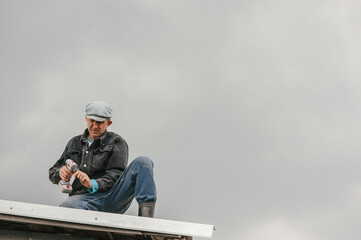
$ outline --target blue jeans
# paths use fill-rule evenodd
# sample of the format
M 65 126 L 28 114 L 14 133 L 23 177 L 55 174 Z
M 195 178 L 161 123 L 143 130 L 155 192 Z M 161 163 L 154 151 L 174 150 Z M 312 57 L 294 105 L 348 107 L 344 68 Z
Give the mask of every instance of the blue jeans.
M 125 170 L 111 189 L 107 192 L 96 192 L 93 194 L 87 193 L 89 194 L 74 195 L 61 202 L 60 207 L 65 207 L 89 210 L 118 213 L 123 214 L 129 207 L 134 197 L 138 203 L 145 202 L 156 202 L 157 195 L 153 172 L 154 165 L 151 159 L 147 157 L 139 157 L 132 161 L 131 163 Z

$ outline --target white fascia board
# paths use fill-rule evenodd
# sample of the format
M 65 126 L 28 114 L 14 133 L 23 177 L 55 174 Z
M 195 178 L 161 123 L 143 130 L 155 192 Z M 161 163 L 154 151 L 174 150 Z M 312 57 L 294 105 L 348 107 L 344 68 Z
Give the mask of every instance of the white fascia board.
M 94 211 L 76 209 L 36 204 L 2 200 L 0 200 L 0 213 L 10 215 L 55 221 L 98 226 L 130 230 L 153 233 L 168 234 L 186 236 L 210 238 L 212 237 L 214 226 L 212 225 L 176 221 L 160 219 L 134 216 L 110 213 Z

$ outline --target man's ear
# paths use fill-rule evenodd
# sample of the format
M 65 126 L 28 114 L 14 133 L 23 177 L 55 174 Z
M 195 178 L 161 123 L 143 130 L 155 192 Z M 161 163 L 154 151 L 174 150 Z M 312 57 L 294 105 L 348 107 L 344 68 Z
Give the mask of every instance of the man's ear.
M 108 128 L 112 123 L 112 121 L 110 120 L 108 120 Z
M 85 119 L 87 122 L 87 116 L 85 114 Z

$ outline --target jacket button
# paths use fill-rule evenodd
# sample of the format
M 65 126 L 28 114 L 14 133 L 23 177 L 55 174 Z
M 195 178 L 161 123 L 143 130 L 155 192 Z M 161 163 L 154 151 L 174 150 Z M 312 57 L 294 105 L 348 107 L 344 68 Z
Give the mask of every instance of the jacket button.
M 88 153 L 88 151 L 85 152 Z
M 84 164 L 84 168 L 85 167 L 88 165 Z

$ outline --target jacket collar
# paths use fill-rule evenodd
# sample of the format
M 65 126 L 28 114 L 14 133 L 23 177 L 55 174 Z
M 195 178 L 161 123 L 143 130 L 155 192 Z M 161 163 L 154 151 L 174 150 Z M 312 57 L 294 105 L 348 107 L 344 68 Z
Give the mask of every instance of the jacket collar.
M 86 142 L 87 140 L 88 135 L 89 137 L 89 133 L 88 129 L 85 129 L 83 135 L 82 133 L 81 140 L 82 142 Z M 97 141 L 99 138 L 99 140 L 102 145 L 104 144 L 104 140 L 106 137 L 108 132 L 107 131 L 106 129 L 105 132 L 100 137 L 95 139 L 94 141 Z

